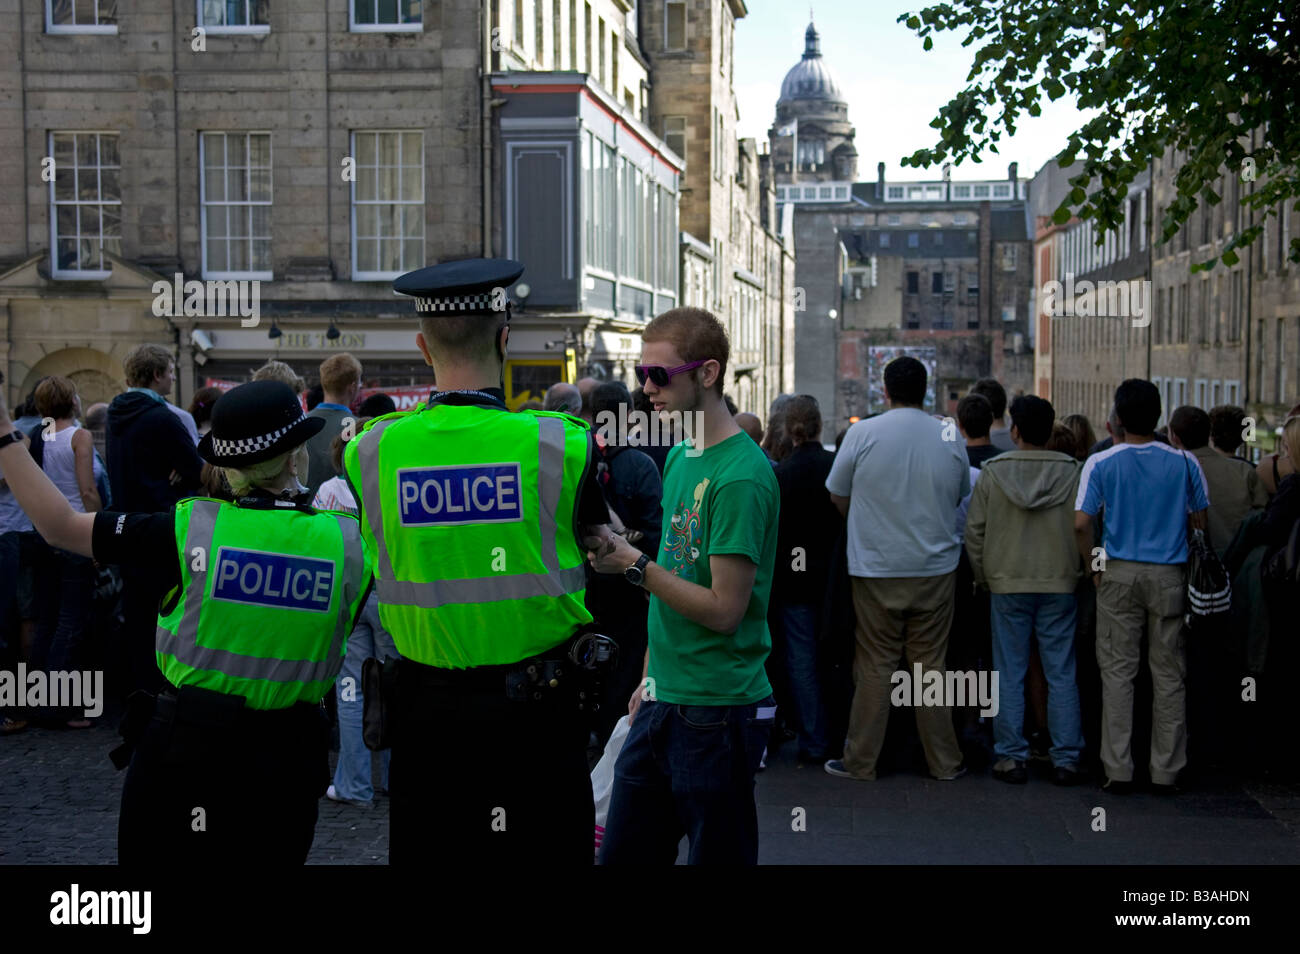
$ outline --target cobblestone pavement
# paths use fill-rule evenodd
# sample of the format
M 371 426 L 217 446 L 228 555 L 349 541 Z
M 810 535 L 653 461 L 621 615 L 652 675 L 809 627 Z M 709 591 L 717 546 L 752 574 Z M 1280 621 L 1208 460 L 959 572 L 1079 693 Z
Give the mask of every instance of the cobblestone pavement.
M 1039 768 L 1027 786 L 1006 786 L 981 773 L 947 784 L 909 773 L 890 774 L 873 783 L 829 777 L 818 768 L 797 767 L 789 746 L 757 780 L 762 863 L 909 863 L 1300 864 L 1300 785 L 1210 781 L 1176 797 L 1106 795 L 1093 786 L 1063 789 L 1052 786 Z M 0 740 L 0 864 L 104 864 L 115 862 L 117 811 L 124 774 L 115 771 L 106 754 L 118 739 L 109 724 L 83 731 L 29 730 Z M 322 800 L 310 864 L 382 864 L 387 862 L 388 801 L 379 796 L 370 810 Z M 1106 831 L 1094 831 L 1095 808 L 1105 808 Z

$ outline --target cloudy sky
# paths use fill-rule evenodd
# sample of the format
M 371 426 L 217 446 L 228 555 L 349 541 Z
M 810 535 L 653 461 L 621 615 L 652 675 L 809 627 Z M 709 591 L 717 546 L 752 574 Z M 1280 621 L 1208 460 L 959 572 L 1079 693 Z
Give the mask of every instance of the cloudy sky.
M 938 143 L 937 131 L 927 125 L 964 85 L 977 45 L 962 49 L 958 33 L 935 34 L 935 48 L 924 52 L 920 37 L 895 20 L 900 13 L 917 11 L 926 4 L 904 0 L 816 0 L 812 10 L 825 60 L 844 93 L 856 131 L 860 180 L 875 180 L 877 162 L 885 162 L 887 179 L 938 178 L 939 170 L 926 173 L 899 165 L 901 157 Z M 734 82 L 740 105 L 740 136 L 765 141 L 773 120 L 782 77 L 802 56 L 810 8 L 799 0 L 746 0 L 749 15 L 737 22 Z M 1021 177 L 1031 177 L 1060 150 L 1070 132 L 1080 127 L 1087 118 L 1068 95 L 1054 103 L 1043 100 L 1043 112 L 1037 119 L 1021 115 L 1014 138 L 1002 137 L 998 153 L 985 152 L 979 165 L 967 162 L 953 168 L 953 180 L 1004 178 L 1010 161 L 1018 161 Z

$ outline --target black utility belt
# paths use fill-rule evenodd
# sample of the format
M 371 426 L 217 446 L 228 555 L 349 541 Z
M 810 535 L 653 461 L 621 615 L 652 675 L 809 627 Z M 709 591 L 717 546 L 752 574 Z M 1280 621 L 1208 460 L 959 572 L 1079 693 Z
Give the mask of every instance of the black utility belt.
M 520 704 L 540 704 L 592 713 L 599 709 L 601 675 L 617 666 L 618 646 L 611 638 L 592 632 L 580 632 L 569 640 L 538 655 L 514 663 L 455 669 L 432 667 L 408 659 L 366 660 L 361 671 L 364 697 L 363 734 L 366 746 L 376 751 L 388 748 L 400 730 L 398 708 L 420 705 L 421 697 L 452 694 L 480 696 Z
M 155 717 L 163 721 L 177 721 L 195 725 L 216 728 L 235 728 L 254 727 L 264 730 L 273 730 L 280 727 L 288 728 L 318 719 L 321 711 L 320 703 L 301 702 L 277 709 L 255 709 L 247 707 L 245 697 L 212 691 L 193 686 L 174 687 L 169 684 L 156 698 L 154 709 Z
M 128 699 L 126 712 L 118 731 L 125 741 L 109 754 L 118 770 L 126 767 L 151 720 L 167 725 L 179 724 L 238 732 L 249 732 L 260 734 L 302 731 L 319 725 L 322 715 L 321 703 L 300 702 L 284 708 L 265 710 L 247 708 L 245 697 L 221 693 L 192 686 L 176 687 L 167 682 L 157 695 L 141 690 L 134 691 Z

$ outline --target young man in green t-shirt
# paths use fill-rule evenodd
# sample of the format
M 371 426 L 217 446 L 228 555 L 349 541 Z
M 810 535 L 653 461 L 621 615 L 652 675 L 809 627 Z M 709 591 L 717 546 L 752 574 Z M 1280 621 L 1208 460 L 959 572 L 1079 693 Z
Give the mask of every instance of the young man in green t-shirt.
M 615 768 L 615 781 L 600 857 L 602 864 L 674 863 L 682 834 L 690 837 L 689 863 L 757 864 L 758 841 L 753 782 L 776 711 L 764 667 L 771 645 L 766 619 L 777 543 L 779 489 L 770 464 L 760 448 L 736 425 L 723 400 L 722 381 L 730 351 L 725 329 L 715 316 L 699 308 L 676 308 L 647 324 L 637 375 L 657 414 L 682 414 L 688 437 L 669 452 L 664 475 L 664 529 L 657 563 L 619 537 L 609 552 L 589 555 L 597 572 L 622 573 L 651 593 L 645 680 L 629 701 L 631 728 Z

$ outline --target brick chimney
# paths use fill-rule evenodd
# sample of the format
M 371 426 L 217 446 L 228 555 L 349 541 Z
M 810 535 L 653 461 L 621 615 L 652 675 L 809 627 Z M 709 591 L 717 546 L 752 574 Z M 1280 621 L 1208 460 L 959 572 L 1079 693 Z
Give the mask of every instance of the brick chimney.
M 878 177 L 876 195 L 878 200 L 883 201 L 885 197 L 885 162 L 878 162 Z

